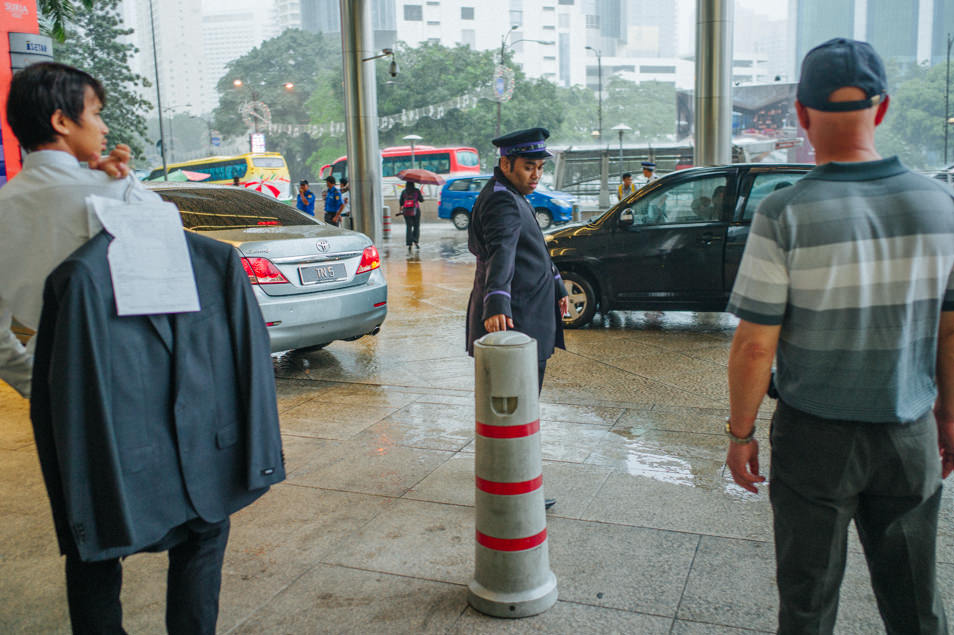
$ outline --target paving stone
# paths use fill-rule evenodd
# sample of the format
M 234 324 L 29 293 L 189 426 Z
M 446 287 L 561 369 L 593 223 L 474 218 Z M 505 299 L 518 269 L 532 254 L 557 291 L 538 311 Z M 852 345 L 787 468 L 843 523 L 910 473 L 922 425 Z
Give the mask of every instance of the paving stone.
M 672 618 L 612 609 L 600 608 L 570 602 L 558 601 L 554 606 L 540 615 L 517 619 L 504 619 L 486 616 L 469 607 L 450 631 L 450 635 L 498 635 L 532 633 L 564 633 L 602 635 L 610 633 L 637 633 L 641 635 L 669 634 Z
M 232 632 L 240 634 L 339 633 L 357 634 L 380 633 L 409 633 L 432 634 L 446 633 L 454 624 L 466 606 L 466 589 L 462 586 L 335 566 L 319 565 L 310 570 Z
M 548 527 L 551 567 L 557 576 L 560 598 L 567 601 L 670 617 L 675 616 L 699 537 L 673 532 L 550 517 Z

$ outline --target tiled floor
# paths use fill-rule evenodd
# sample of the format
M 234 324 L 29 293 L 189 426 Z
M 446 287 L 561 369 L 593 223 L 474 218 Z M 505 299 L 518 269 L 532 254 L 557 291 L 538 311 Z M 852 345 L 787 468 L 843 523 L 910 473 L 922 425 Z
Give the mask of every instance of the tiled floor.
M 550 564 L 559 581 L 559 602 L 543 615 L 517 620 L 489 618 L 467 607 L 467 585 L 474 573 L 473 363 L 463 352 L 463 310 L 474 269 L 462 252 L 465 235 L 442 225 L 424 225 L 422 254 L 408 261 L 398 240 L 386 258 L 390 290 L 388 319 L 378 337 L 336 344 L 308 356 L 285 355 L 275 363 L 289 479 L 235 517 L 224 573 L 219 630 L 224 633 L 732 633 L 773 631 L 776 599 L 770 511 L 766 493 L 743 493 L 723 472 L 724 439 L 720 430 L 726 406 L 725 367 L 733 323 L 727 315 L 616 313 L 586 329 L 567 333 L 567 348 L 552 358 L 541 400 L 543 472 L 546 493 L 559 499 L 548 515 Z M 24 401 L 3 386 L 0 395 L 0 633 L 69 633 L 62 572 Z M 165 558 L 161 555 L 137 555 L 125 561 L 124 620 L 130 633 L 163 633 Z M 838 633 L 883 633 L 858 544 L 853 541 L 843 591 Z M 950 611 L 954 606 L 954 510 L 945 496 L 939 544 L 940 583 Z

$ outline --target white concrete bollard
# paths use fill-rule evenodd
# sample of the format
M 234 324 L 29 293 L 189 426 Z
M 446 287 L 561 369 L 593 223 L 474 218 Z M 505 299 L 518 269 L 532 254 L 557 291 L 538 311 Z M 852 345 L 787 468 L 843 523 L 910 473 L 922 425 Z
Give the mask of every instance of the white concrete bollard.
M 475 458 L 476 504 L 476 548 L 475 577 L 469 586 L 468 601 L 477 611 L 496 617 L 524 617 L 539 614 L 550 608 L 558 598 L 557 581 L 549 565 L 540 437 L 536 341 L 518 331 L 502 331 L 486 335 L 475 342 L 476 454 Z

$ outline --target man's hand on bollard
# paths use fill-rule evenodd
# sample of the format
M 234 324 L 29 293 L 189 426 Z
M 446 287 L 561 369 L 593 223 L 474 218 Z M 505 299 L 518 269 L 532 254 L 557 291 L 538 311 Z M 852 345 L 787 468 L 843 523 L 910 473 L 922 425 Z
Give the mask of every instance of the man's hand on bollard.
M 486 319 L 484 322 L 485 329 L 488 333 L 505 330 L 514 328 L 514 323 L 512 319 L 504 314 L 497 314 Z

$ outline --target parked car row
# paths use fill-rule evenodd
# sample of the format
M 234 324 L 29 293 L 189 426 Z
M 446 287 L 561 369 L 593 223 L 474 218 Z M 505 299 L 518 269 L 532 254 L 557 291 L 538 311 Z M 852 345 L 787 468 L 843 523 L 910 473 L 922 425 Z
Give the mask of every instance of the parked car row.
M 466 230 L 470 222 L 470 216 L 478 195 L 492 175 L 491 174 L 448 178 L 441 190 L 438 205 L 438 217 L 450 220 L 458 230 Z M 541 229 L 548 229 L 551 225 L 565 223 L 572 220 L 576 200 L 572 195 L 551 190 L 540 183 L 534 191 L 527 197 L 534 208 L 537 222 Z
M 560 270 L 572 302 L 564 325 L 573 329 L 589 323 L 597 311 L 626 310 L 673 310 L 724 311 L 736 276 L 755 209 L 770 192 L 793 185 L 814 167 L 802 164 L 735 164 L 726 166 L 678 170 L 640 189 L 601 215 L 585 223 L 574 223 L 544 232 L 550 255 Z M 376 333 L 387 314 L 387 287 L 376 248 L 365 235 L 330 226 L 260 193 L 224 186 L 159 182 L 149 187 L 179 208 L 184 227 L 233 245 L 239 253 L 268 327 L 273 351 L 320 348 L 335 340 L 349 340 Z M 441 190 L 439 215 L 466 230 L 475 199 L 491 175 L 450 178 Z M 572 220 L 573 198 L 567 195 L 540 188 L 530 196 L 541 227 Z
M 770 192 L 793 185 L 814 167 L 806 164 L 734 164 L 720 167 L 694 168 L 673 172 L 640 189 L 598 217 L 546 232 L 545 236 L 551 257 L 561 273 L 570 296 L 570 313 L 564 317 L 564 325 L 573 329 L 589 323 L 597 311 L 626 310 L 671 310 L 724 311 L 734 283 L 754 212 L 760 203 Z
M 184 228 L 232 245 L 237 250 L 261 309 L 271 340 L 271 351 L 320 349 L 334 340 L 350 340 L 377 333 L 387 314 L 387 284 L 381 269 L 378 251 L 367 236 L 326 224 L 268 196 L 248 190 L 225 186 L 178 183 L 156 183 L 148 186 L 160 196 L 178 207 Z

